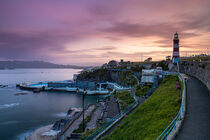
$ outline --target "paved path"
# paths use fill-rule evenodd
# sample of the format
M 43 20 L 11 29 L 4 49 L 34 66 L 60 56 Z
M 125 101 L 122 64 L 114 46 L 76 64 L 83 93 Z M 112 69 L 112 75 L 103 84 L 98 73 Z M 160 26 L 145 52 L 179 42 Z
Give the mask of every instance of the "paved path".
M 109 99 L 111 99 L 107 101 L 107 116 L 105 117 L 110 118 L 112 118 L 116 116 L 116 115 L 120 113 L 120 110 L 119 105 L 116 99 L 112 94 Z
M 187 107 L 186 114 L 185 118 L 184 123 L 180 132 L 176 138 L 176 140 L 210 140 L 210 94 L 206 87 L 198 80 L 192 77 L 190 77 L 187 83 Z
M 103 103 L 99 102 L 101 103 L 98 103 L 98 107 L 97 108 L 93 114 L 91 118 L 90 122 L 87 123 L 86 130 L 90 130 L 96 128 L 97 128 L 97 120 L 101 118 L 101 114 L 103 111 L 104 106 Z

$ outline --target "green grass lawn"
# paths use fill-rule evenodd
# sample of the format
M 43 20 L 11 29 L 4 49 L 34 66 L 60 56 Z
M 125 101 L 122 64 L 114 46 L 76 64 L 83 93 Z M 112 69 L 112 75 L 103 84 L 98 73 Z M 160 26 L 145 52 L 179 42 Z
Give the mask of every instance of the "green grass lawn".
M 149 98 L 138 108 L 131 114 L 127 116 L 120 125 L 116 128 L 115 128 L 113 132 L 103 139 L 108 140 L 152 140 L 157 138 L 162 132 L 170 123 L 177 114 L 179 110 L 181 102 L 181 90 L 176 89 L 176 82 L 179 78 L 176 76 L 167 76 L 163 81 L 159 87 L 153 94 L 150 98 Z

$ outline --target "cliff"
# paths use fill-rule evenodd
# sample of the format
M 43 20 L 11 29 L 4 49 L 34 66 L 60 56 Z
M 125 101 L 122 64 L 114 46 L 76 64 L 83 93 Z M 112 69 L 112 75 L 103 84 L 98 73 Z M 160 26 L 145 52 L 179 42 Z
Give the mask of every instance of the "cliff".
M 134 73 L 133 71 L 112 71 L 105 69 L 100 69 L 96 70 L 92 72 L 82 72 L 78 75 L 77 80 L 83 80 L 99 82 L 106 82 L 106 81 L 118 83 L 119 85 L 126 86 L 132 85 L 136 83 L 136 79 L 133 77 L 133 73 L 134 74 L 138 76 L 139 73 L 138 72 Z
M 98 81 L 103 82 L 108 81 L 113 82 L 117 82 L 117 84 L 120 79 L 121 72 L 110 71 L 106 69 L 99 69 L 97 70 L 96 70 L 92 72 L 83 72 L 78 75 L 77 79 L 80 80 Z

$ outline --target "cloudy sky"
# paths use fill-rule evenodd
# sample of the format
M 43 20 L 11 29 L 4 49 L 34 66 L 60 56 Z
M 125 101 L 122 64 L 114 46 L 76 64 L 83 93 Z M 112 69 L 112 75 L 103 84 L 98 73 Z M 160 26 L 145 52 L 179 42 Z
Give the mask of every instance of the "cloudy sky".
M 155 60 L 160 60 L 165 58 L 165 56 L 172 54 L 172 44 L 173 34 L 177 31 L 180 37 L 181 55 L 187 55 L 200 52 L 206 52 L 210 45 L 210 0 L 0 0 L 0 60 L 41 60 L 64 64 L 91 65 L 101 64 L 110 60 L 114 59 L 118 60 L 122 59 L 132 61 L 139 61 L 151 56 Z

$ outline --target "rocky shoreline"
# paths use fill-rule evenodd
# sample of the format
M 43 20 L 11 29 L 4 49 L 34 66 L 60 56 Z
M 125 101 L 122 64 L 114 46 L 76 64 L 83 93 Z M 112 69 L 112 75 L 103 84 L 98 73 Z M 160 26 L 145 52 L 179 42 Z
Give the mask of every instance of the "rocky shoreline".
M 109 119 L 110 119 L 119 113 L 120 113 L 120 110 L 119 105 L 116 98 L 112 95 L 102 100 L 99 100 L 96 105 L 89 105 L 85 111 L 85 120 L 87 117 L 91 117 L 85 128 L 85 132 L 87 132 L 98 127 Z M 56 139 L 56 138 L 61 136 L 61 134 L 67 139 L 74 137 L 75 133 L 73 132 L 77 129 L 79 129 L 79 125 L 81 125 L 82 121 L 82 113 L 78 118 L 73 121 L 66 129 L 64 132 L 52 130 L 53 124 L 52 124 L 39 128 L 32 133 L 31 135 L 26 138 L 26 140 L 51 140 Z
M 33 132 L 30 136 L 29 136 L 24 140 L 51 140 L 56 137 L 54 136 L 43 136 L 42 134 L 50 131 L 53 125 L 54 124 L 52 124 L 39 128 Z
M 30 135 L 25 139 L 27 140 L 52 140 L 57 139 L 55 138 L 62 136 L 59 134 L 63 133 L 61 134 L 65 136 L 70 136 L 73 131 L 74 130 L 78 128 L 80 123 L 82 122 L 82 114 L 80 114 L 79 117 L 74 120 L 73 121 L 71 124 L 68 125 L 65 131 L 65 132 L 60 131 L 52 130 L 52 128 L 54 124 L 52 124 L 39 128 L 36 130 Z M 89 105 L 87 109 L 85 111 L 85 119 L 95 107 L 95 105 Z
M 7 85 L 1 85 L 0 83 L 0 88 L 4 88 L 9 86 Z

